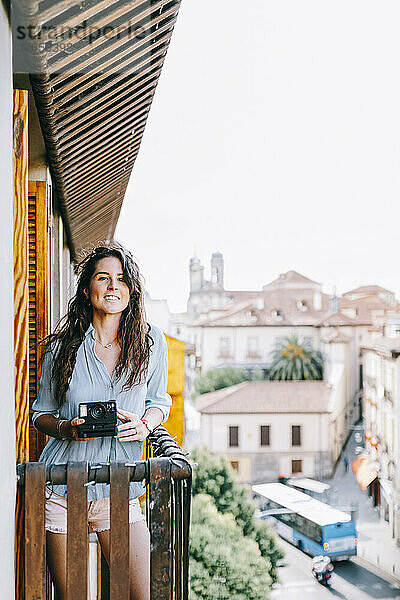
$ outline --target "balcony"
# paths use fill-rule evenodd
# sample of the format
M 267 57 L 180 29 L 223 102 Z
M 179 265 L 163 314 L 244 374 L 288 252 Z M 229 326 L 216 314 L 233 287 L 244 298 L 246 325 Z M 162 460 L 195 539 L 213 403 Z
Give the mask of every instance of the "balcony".
M 247 359 L 254 359 L 252 360 L 258 359 L 256 360 L 261 359 L 260 351 L 254 350 L 248 350 L 246 356 Z
M 229 350 L 220 350 L 218 356 L 219 359 L 232 359 L 234 358 L 232 352 Z
M 191 467 L 182 451 L 166 430 L 161 426 L 149 437 L 148 454 L 154 455 L 147 459 L 133 464 L 116 463 L 106 464 L 91 464 L 82 462 L 54 465 L 47 469 L 44 463 L 33 462 L 18 465 L 18 506 L 22 507 L 23 519 L 23 541 L 19 539 L 19 581 L 22 589 L 21 598 L 52 598 L 46 570 L 45 495 L 46 484 L 67 484 L 69 501 L 68 512 L 67 554 L 68 599 L 83 600 L 88 599 L 88 577 L 83 574 L 88 572 L 88 530 L 86 522 L 87 486 L 99 483 L 110 483 L 111 522 L 110 537 L 110 568 L 102 557 L 98 563 L 97 598 L 101 600 L 129 600 L 129 537 L 128 514 L 129 481 L 145 481 L 147 485 L 146 502 L 146 516 L 151 538 L 150 575 L 151 585 L 150 600 L 188 600 L 188 551 L 191 493 Z

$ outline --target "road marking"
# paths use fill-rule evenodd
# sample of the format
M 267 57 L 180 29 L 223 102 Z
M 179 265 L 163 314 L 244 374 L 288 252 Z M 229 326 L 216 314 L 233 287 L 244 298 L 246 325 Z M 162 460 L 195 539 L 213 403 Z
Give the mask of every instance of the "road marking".
M 285 588 L 294 587 L 301 587 L 308 586 L 312 585 L 314 587 L 316 582 L 305 580 L 303 581 L 297 582 L 289 582 L 281 584 L 277 584 L 277 587 Z
M 295 593 L 299 588 L 300 587 L 302 588 L 302 592 L 306 594 L 313 594 L 314 591 L 315 593 L 315 587 L 308 584 L 306 587 L 304 584 L 302 586 L 295 584 L 291 586 L 291 590 L 288 589 L 283 586 L 282 589 L 274 589 L 271 593 L 271 598 L 277 597 L 278 596 L 285 595 L 285 597 L 287 597 L 293 593 Z
M 276 594 L 279 595 L 286 591 L 290 592 L 290 589 L 296 589 L 301 588 L 306 591 L 314 591 L 320 585 L 315 582 L 311 582 L 308 580 L 297 582 L 289 582 L 282 584 L 277 584 L 273 587 L 272 591 L 272 595 Z

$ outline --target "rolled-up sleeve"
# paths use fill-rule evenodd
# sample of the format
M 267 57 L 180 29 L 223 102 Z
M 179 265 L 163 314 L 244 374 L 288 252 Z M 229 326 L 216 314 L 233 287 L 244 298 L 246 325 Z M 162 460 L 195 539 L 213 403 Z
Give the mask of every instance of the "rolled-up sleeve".
M 34 426 L 37 418 L 43 414 L 52 414 L 58 417 L 59 413 L 59 410 L 56 403 L 54 395 L 54 386 L 51 380 L 51 374 L 53 355 L 49 349 L 46 349 L 43 359 L 42 366 L 41 375 L 39 383 L 39 389 L 37 398 L 32 405 L 32 409 L 34 412 L 32 416 L 32 422 Z
M 168 354 L 166 340 L 162 331 L 155 327 L 152 327 L 150 334 L 153 338 L 154 344 L 151 350 L 152 353 L 149 362 L 149 369 L 147 383 L 147 391 L 145 401 L 145 409 L 153 407 L 159 408 L 164 414 L 163 422 L 165 422 L 168 418 L 172 402 L 171 398 L 167 392 L 168 376 Z

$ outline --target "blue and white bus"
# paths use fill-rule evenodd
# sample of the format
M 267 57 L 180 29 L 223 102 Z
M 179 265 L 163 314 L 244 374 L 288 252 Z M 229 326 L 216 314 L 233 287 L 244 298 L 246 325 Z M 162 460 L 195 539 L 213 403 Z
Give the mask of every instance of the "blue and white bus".
M 313 556 L 320 555 L 328 555 L 333 560 L 346 560 L 357 553 L 357 537 L 355 524 L 350 515 L 326 504 L 288 486 L 278 483 L 263 484 L 252 486 L 254 493 L 266 499 L 267 513 L 271 512 L 270 518 L 280 536 L 295 545 L 303 551 Z

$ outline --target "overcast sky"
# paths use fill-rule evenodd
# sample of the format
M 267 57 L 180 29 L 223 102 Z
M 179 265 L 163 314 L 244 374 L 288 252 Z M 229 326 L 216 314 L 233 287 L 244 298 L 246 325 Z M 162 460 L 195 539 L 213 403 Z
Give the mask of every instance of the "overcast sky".
M 394 290 L 400 296 L 399 208 L 400 196 L 400 3 L 396 0 L 311 0 L 184 0 L 150 114 L 139 155 L 133 171 L 116 236 L 135 253 L 145 278 L 148 290 L 153 298 L 167 298 L 172 311 L 184 310 L 188 293 L 188 261 L 195 251 L 208 269 L 211 252 L 222 251 L 225 258 L 225 281 L 227 289 L 258 289 L 281 273 L 293 268 L 322 283 L 329 293 L 335 284 L 339 291 L 374 282 Z

